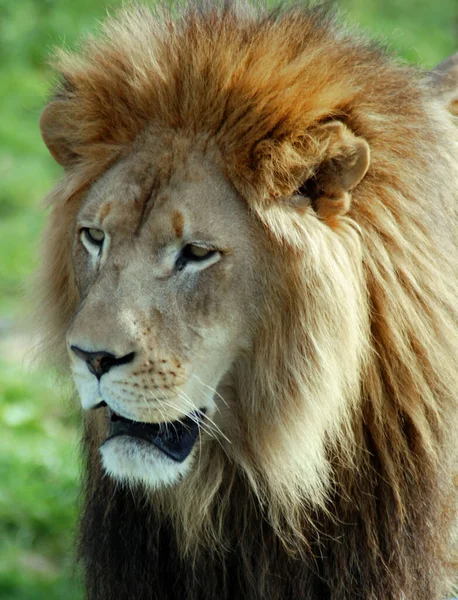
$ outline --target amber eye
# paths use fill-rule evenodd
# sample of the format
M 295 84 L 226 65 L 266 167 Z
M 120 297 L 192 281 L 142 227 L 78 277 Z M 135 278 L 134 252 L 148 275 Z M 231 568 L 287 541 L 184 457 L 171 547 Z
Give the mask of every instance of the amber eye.
M 210 256 L 210 255 L 214 254 L 215 250 L 214 249 L 210 249 L 206 247 L 201 246 L 192 244 L 188 244 L 184 249 L 183 253 L 187 256 L 191 258 L 198 259 L 203 259 Z
M 182 250 L 176 262 L 176 266 L 178 270 L 182 270 L 188 263 L 198 263 L 206 261 L 215 256 L 218 252 L 216 249 L 201 245 L 193 244 L 187 244 Z
M 83 228 L 82 233 L 85 237 L 88 242 L 99 247 L 102 247 L 105 238 L 105 234 L 102 230 L 95 228 Z

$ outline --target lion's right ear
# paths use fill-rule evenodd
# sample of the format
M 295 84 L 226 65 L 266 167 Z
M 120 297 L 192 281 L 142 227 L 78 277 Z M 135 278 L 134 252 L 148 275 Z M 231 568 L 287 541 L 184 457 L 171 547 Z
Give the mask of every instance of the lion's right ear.
M 334 120 L 318 126 L 310 133 L 317 156 L 317 163 L 313 169 L 313 173 L 298 190 L 297 194 L 309 200 L 317 213 L 324 221 L 346 213 L 350 206 L 352 190 L 359 184 L 366 174 L 370 164 L 370 147 L 366 140 L 356 135 L 342 122 Z
M 78 155 L 72 151 L 70 141 L 66 131 L 68 130 L 67 121 L 67 108 L 64 100 L 55 100 L 46 106 L 41 115 L 40 120 L 40 128 L 42 137 L 51 154 L 55 160 L 65 168 L 69 167 L 78 159 Z
M 458 116 L 458 52 L 441 62 L 430 74 L 430 81 L 433 94 L 443 102 L 443 103 L 453 115 Z

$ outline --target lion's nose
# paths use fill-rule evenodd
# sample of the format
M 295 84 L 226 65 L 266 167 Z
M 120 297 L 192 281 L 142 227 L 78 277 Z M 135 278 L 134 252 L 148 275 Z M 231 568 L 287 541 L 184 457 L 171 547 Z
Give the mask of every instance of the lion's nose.
M 134 352 L 128 354 L 122 357 L 117 358 L 111 353 L 104 351 L 98 351 L 92 352 L 84 350 L 72 344 L 71 349 L 79 358 L 85 361 L 89 371 L 95 375 L 99 379 L 113 367 L 129 363 L 134 359 Z

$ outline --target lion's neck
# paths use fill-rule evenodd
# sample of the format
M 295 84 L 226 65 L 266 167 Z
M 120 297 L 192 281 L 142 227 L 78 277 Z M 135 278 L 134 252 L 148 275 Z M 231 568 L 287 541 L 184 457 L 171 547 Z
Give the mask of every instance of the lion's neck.
M 332 514 L 310 509 L 304 512 L 302 554 L 291 555 L 280 541 L 245 478 L 230 462 L 223 452 L 217 455 L 221 469 L 218 480 L 211 479 L 215 472 L 203 465 L 199 476 L 212 491 L 211 506 L 205 520 L 200 523 L 200 537 L 191 517 L 199 514 L 199 504 L 210 500 L 204 494 L 204 487 L 194 490 L 183 488 L 181 501 L 172 501 L 172 493 L 156 495 L 151 503 L 144 496 L 113 484 L 100 470 L 96 453 L 90 453 L 86 505 L 82 520 L 80 550 L 86 571 L 89 600 L 174 600 L 179 597 L 188 600 L 286 600 L 338 600 L 398 598 L 401 588 L 406 597 L 427 600 L 439 598 L 439 587 L 446 578 L 442 570 L 440 532 L 428 530 L 428 523 L 437 520 L 435 497 L 443 491 L 429 486 L 430 473 L 422 477 L 419 465 L 416 473 L 405 473 L 405 490 L 411 481 L 410 494 L 400 499 L 391 481 L 383 443 L 366 427 L 355 432 L 361 446 L 358 468 L 340 467 L 339 480 L 344 487 L 334 490 L 330 499 Z M 431 578 L 424 566 L 427 560 L 437 571 L 437 579 Z M 374 414 L 365 414 L 367 422 L 374 418 Z M 418 497 L 430 499 L 429 503 L 419 502 Z M 188 505 L 183 500 L 185 491 L 188 496 Z M 194 536 L 186 529 L 194 527 Z

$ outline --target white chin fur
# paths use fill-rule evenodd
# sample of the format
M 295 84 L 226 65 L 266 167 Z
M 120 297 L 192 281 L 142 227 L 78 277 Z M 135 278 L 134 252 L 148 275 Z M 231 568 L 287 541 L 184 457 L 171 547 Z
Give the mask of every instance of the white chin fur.
M 187 474 L 192 462 L 192 455 L 181 463 L 175 462 L 146 441 L 135 439 L 128 436 L 119 436 L 105 442 L 100 449 L 103 467 L 108 474 L 116 480 L 125 483 L 140 483 L 149 488 L 158 488 L 177 483 Z

